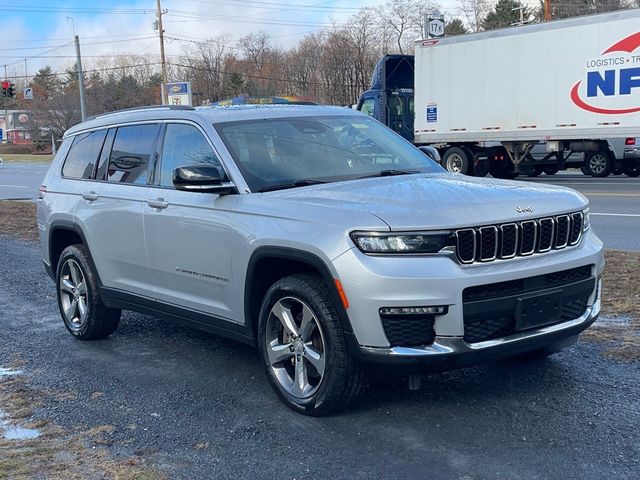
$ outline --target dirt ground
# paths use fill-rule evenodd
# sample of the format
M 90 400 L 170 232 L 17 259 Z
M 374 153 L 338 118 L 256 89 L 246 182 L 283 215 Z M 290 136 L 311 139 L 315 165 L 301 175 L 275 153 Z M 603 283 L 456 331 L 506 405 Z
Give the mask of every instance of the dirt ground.
M 47 162 L 52 160 L 53 156 L 50 154 L 4 154 L 0 153 L 0 157 L 3 161 L 10 162 Z
M 0 479 L 20 480 L 24 479 L 43 478 L 54 480 L 81 480 L 102 479 L 125 480 L 159 480 L 165 477 L 146 465 L 144 458 L 127 458 L 119 460 L 112 459 L 105 447 L 109 445 L 109 436 L 113 429 L 108 425 L 94 427 L 86 431 L 69 432 L 45 420 L 33 420 L 34 413 L 46 401 L 64 400 L 64 392 L 45 392 L 31 388 L 21 375 L 6 375 L 0 375 L 0 403 L 1 421 L 13 427 L 17 426 L 37 431 L 39 435 L 35 438 L 7 439 L 2 435 L 4 429 L 0 428 Z M 19 373 L 20 362 L 16 362 L 11 367 L 13 372 Z

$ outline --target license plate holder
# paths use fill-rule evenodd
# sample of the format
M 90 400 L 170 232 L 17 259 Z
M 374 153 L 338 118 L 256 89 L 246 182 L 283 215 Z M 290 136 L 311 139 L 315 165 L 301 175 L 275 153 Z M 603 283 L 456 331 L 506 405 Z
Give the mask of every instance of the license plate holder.
M 515 330 L 520 331 L 557 323 L 561 321 L 563 294 L 563 290 L 553 290 L 518 297 L 515 315 Z

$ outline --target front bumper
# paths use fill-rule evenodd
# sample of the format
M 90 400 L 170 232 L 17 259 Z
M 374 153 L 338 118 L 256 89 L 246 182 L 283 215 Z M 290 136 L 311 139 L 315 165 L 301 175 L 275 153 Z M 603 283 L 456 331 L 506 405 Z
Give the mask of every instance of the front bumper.
M 435 342 L 431 345 L 422 347 L 360 347 L 356 354 L 360 361 L 384 366 L 413 367 L 421 370 L 438 371 L 460 368 L 525 353 L 553 345 L 567 346 L 575 342 L 578 335 L 592 324 L 599 316 L 599 301 L 593 306 L 588 308 L 583 315 L 576 319 L 558 324 L 518 333 L 507 337 L 468 345 L 461 337 L 436 336 Z

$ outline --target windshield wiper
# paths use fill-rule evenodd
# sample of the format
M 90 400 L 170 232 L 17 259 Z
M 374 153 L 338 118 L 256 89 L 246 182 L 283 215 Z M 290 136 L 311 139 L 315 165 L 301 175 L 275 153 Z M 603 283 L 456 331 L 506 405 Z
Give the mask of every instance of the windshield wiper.
M 420 171 L 416 170 L 404 170 L 392 169 L 383 170 L 370 174 L 358 177 L 358 179 L 370 178 L 379 177 L 395 176 L 402 175 L 407 175 L 411 174 L 420 173 Z
M 289 183 L 274 185 L 264 187 L 257 190 L 259 192 L 267 192 L 272 191 L 292 188 L 327 183 L 327 182 L 319 180 L 309 179 L 300 179 L 302 180 L 297 180 L 293 182 Z

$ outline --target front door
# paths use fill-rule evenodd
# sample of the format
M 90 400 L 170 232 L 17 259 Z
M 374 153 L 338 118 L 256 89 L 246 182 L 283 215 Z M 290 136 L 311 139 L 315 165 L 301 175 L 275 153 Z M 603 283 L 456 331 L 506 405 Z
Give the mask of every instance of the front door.
M 220 196 L 216 194 L 175 190 L 172 183 L 173 170 L 181 166 L 207 163 L 222 167 L 217 156 L 200 128 L 190 123 L 167 123 L 163 136 L 160 158 L 155 170 L 154 186 L 150 191 L 144 206 L 145 212 L 145 232 L 151 273 L 154 282 L 156 299 L 162 304 L 181 307 L 227 320 L 234 320 L 230 307 L 233 290 L 232 261 L 230 250 L 230 225 L 232 221 L 232 209 L 236 196 Z

